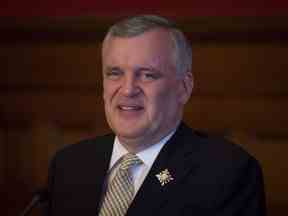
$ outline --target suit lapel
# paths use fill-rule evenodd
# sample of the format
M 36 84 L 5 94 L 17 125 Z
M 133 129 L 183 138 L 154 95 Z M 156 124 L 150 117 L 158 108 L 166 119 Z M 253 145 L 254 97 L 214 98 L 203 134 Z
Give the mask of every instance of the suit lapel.
M 169 196 L 173 196 L 173 191 L 177 190 L 177 184 L 188 174 L 193 170 L 193 156 L 192 158 L 193 149 L 190 144 L 188 147 L 189 142 L 194 144 L 195 141 L 191 140 L 191 129 L 183 124 L 181 124 L 174 135 L 172 137 L 165 145 L 159 154 L 146 178 L 145 179 L 135 198 L 127 212 L 127 216 L 138 215 L 153 215 L 153 212 L 157 210 L 165 201 Z M 166 168 L 174 179 L 167 183 L 162 186 L 159 180 L 156 176 L 158 174 Z M 186 139 L 188 135 L 190 139 Z
M 95 215 L 97 215 L 96 212 L 99 208 L 99 204 L 101 200 L 103 189 L 104 184 L 111 156 L 113 145 L 114 136 L 110 135 L 112 136 L 102 137 L 101 140 L 97 139 L 96 141 L 91 141 L 89 148 L 85 148 L 87 151 L 85 155 L 84 165 L 79 166 L 80 171 L 76 173 L 82 173 L 82 175 L 75 177 L 79 179 L 78 185 L 80 183 L 79 191 L 75 194 L 82 194 L 77 199 L 77 205 L 84 205 L 79 209 L 87 210 L 87 214 L 94 212 Z M 84 167 L 86 169 L 83 171 Z
M 101 151 L 98 150 L 97 153 L 97 159 L 96 163 L 98 168 L 97 171 L 95 169 L 96 182 L 97 191 L 96 196 L 97 209 L 99 209 L 99 204 L 100 204 L 104 188 L 104 185 L 106 180 L 107 172 L 109 168 L 110 159 L 111 157 L 114 139 L 114 136 L 112 135 L 107 137 L 107 140 L 103 140 L 102 145 Z M 95 164 L 94 167 L 95 168 Z

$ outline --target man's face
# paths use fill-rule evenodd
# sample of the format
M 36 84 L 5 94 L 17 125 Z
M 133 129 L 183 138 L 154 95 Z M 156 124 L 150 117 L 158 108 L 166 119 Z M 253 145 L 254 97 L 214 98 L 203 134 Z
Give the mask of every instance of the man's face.
M 168 33 L 165 30 L 159 29 L 144 33 L 138 36 L 128 38 L 110 37 L 103 43 L 103 85 L 104 89 L 103 94 L 107 121 L 111 128 L 119 138 L 121 142 L 134 144 L 126 144 L 132 149 L 134 148 L 140 150 L 158 141 L 176 127 L 182 116 L 182 112 L 183 106 L 189 98 L 190 92 L 185 86 L 183 79 L 176 76 L 174 60 L 171 56 L 172 51 L 171 40 Z

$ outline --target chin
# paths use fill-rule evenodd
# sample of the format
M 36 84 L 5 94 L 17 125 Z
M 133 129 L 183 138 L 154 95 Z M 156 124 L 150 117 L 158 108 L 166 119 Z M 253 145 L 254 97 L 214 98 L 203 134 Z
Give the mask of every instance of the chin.
M 118 130 L 117 129 L 115 130 L 114 131 L 117 136 L 129 139 L 136 139 L 141 137 L 145 134 L 146 130 L 142 128 L 138 128 L 138 129 L 134 127 L 135 128 L 123 128 L 123 127 Z
M 136 130 L 116 130 L 117 134 L 122 137 L 132 138 L 136 138 L 142 135 L 143 133 L 143 132 Z

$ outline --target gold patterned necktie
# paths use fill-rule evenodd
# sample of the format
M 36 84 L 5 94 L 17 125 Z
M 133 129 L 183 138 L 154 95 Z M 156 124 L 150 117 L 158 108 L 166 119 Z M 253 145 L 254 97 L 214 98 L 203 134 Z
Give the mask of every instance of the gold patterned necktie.
M 100 211 L 99 216 L 124 216 L 133 198 L 134 193 L 134 189 L 133 182 L 129 169 L 136 165 L 143 163 L 135 154 L 129 153 L 122 158 L 118 169 L 112 181 L 108 185 L 106 193 Z

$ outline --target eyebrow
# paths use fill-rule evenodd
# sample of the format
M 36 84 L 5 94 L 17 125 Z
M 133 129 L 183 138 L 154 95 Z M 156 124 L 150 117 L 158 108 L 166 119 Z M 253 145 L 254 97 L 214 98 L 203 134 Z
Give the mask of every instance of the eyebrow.
M 147 70 L 158 73 L 161 73 L 161 71 L 151 66 L 145 67 L 139 66 L 141 67 L 136 67 L 136 71 L 140 71 Z
M 154 72 L 161 73 L 161 71 L 151 66 L 135 66 L 133 70 L 134 71 L 139 71 L 148 70 Z M 106 71 L 117 70 L 123 70 L 120 67 L 116 66 L 106 66 L 103 71 L 105 72 Z
M 106 66 L 104 69 L 103 67 L 104 71 L 103 69 L 104 73 L 106 71 L 116 70 L 114 69 L 119 70 L 121 70 L 121 68 L 117 66 Z

